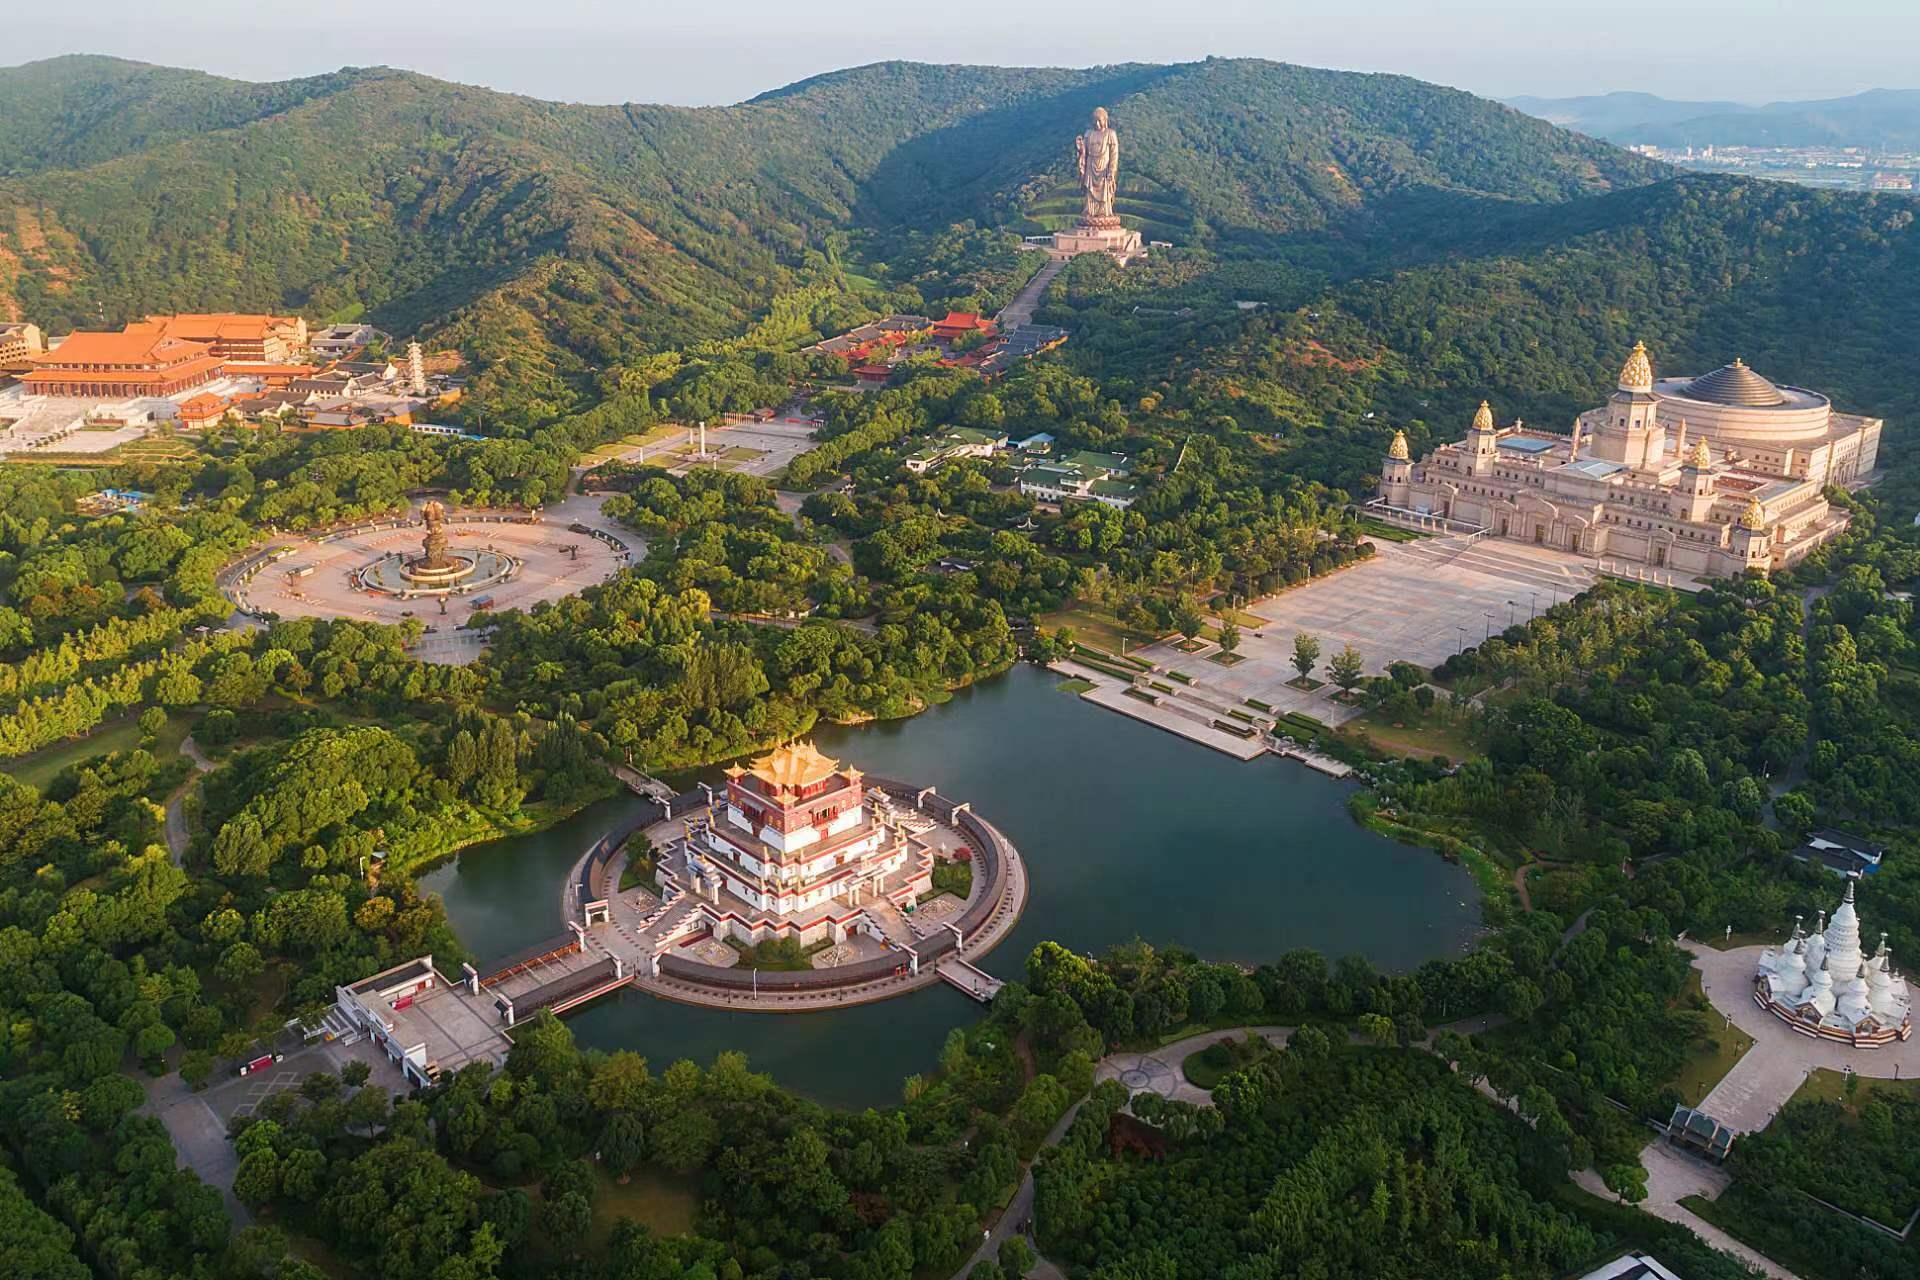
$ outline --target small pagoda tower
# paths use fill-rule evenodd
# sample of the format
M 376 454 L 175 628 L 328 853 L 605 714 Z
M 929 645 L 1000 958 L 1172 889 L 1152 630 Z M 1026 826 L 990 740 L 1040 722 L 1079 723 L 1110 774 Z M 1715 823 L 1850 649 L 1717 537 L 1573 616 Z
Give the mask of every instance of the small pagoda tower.
M 1396 430 L 1388 447 L 1382 466 L 1382 476 L 1378 493 L 1381 499 L 1390 506 L 1403 507 L 1408 505 L 1412 472 L 1409 446 L 1403 431 Z

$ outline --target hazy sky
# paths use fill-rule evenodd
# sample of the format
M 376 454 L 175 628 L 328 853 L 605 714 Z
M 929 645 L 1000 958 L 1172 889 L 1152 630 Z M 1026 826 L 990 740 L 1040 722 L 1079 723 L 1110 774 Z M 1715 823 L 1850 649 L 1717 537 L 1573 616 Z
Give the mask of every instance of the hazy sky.
M 1318 66 L 1406 73 L 1495 97 L 1531 93 L 1554 97 L 1631 88 L 1673 97 L 1747 100 L 1836 96 L 1874 87 L 1920 87 L 1920 5 L 1913 0 L 1631 0 L 1577 4 L 1566 0 L 1344 0 L 908 0 L 631 0 L 272 0 L 91 0 L 71 11 L 58 4 L 18 8 L 0 45 L 0 60 L 16 63 L 69 52 L 105 53 L 252 79 L 276 79 L 354 65 L 386 64 L 534 96 L 577 101 L 705 104 L 735 101 L 818 72 L 884 59 L 1078 66 L 1127 61 L 1182 61 L 1212 55 L 1268 57 Z

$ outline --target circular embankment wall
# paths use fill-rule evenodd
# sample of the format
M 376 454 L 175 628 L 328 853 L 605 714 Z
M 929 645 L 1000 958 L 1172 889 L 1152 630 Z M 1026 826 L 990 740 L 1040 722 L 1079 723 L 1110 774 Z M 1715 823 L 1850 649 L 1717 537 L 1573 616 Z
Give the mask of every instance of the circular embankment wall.
M 905 808 L 919 811 L 957 833 L 969 849 L 978 888 L 959 915 L 918 936 L 911 952 L 918 958 L 917 973 L 906 951 L 892 948 L 883 956 L 828 968 L 788 971 L 708 965 L 670 949 L 659 957 L 657 975 L 646 962 L 652 946 L 639 947 L 625 930 L 613 925 L 593 925 L 587 935 L 622 957 L 634 974 L 632 985 L 664 998 L 704 1006 L 760 1012 L 808 1012 L 886 999 L 941 982 L 939 964 L 956 957 L 973 963 L 1009 935 L 1024 909 L 1028 887 L 1026 868 L 1017 848 L 998 829 L 972 813 L 970 808 L 908 783 L 867 775 L 866 784 L 880 789 Z M 570 904 L 607 899 L 620 850 L 631 836 L 659 822 L 655 817 L 599 839 L 574 866 L 567 898 Z M 678 819 L 692 812 L 681 805 L 691 794 L 676 799 L 672 815 Z

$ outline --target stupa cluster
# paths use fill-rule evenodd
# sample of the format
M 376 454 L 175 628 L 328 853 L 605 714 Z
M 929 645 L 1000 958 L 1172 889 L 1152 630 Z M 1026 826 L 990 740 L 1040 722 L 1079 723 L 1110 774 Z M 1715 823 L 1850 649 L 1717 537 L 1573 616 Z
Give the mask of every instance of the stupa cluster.
M 1783 946 L 1763 951 L 1755 978 L 1755 1001 L 1802 1034 L 1839 1040 L 1859 1047 L 1877 1047 L 1912 1035 L 1910 999 L 1906 981 L 1894 971 L 1884 932 L 1877 951 L 1870 957 L 1863 955 L 1860 926 L 1854 903 L 1854 884 L 1850 879 L 1843 900 L 1829 921 L 1822 917 L 1813 933 L 1806 935 L 1797 919 L 1792 936 Z

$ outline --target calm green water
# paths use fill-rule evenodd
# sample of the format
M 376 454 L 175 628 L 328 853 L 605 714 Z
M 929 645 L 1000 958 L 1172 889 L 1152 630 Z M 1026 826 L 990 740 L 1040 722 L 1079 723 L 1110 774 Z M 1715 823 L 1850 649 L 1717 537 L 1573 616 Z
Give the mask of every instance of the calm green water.
M 1360 952 L 1384 970 L 1402 969 L 1464 949 L 1479 930 L 1479 897 L 1468 873 L 1429 852 L 1388 841 L 1354 825 L 1343 806 L 1352 787 L 1272 757 L 1245 764 L 1055 690 L 1058 677 L 1025 664 L 913 719 L 820 732 L 821 749 L 872 772 L 935 784 L 943 795 L 968 801 L 1019 846 L 1029 866 L 1032 890 L 1021 925 L 981 965 L 1000 976 L 1018 977 L 1030 948 L 1047 938 L 1086 952 L 1131 939 L 1188 944 L 1213 959 L 1259 963 L 1293 947 L 1313 947 L 1331 956 Z M 745 1049 L 756 1067 L 826 1103 L 856 1107 L 892 1101 L 905 1075 L 930 1068 L 948 1028 L 979 1011 L 970 1000 L 943 986 L 879 1004 L 811 1015 L 752 1015 L 676 1005 L 628 990 L 568 1019 L 583 1046 L 634 1048 L 661 1065 L 683 1056 L 704 1062 L 723 1049 Z M 420 877 L 423 890 L 440 892 L 460 936 L 483 958 L 503 954 L 558 932 L 559 892 L 567 870 L 589 842 L 637 809 L 634 798 L 599 803 L 548 831 L 470 848 L 456 861 Z

